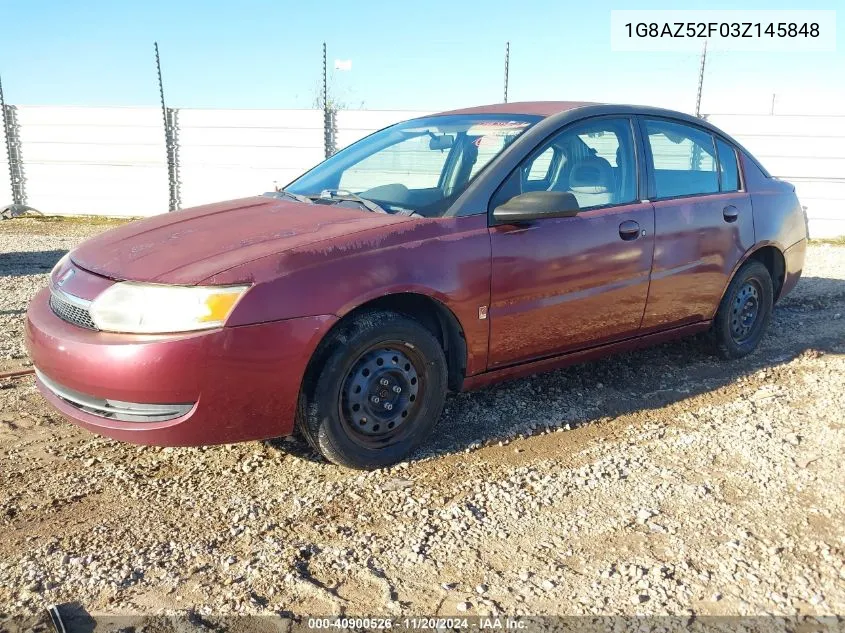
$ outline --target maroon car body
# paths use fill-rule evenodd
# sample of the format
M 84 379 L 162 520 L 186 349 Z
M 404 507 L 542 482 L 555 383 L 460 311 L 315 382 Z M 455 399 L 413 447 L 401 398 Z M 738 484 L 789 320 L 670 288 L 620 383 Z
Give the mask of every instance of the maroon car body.
M 103 435 L 141 444 L 200 445 L 276 437 L 293 433 L 303 376 L 317 347 L 339 322 L 370 307 L 390 307 L 417 315 L 436 332 L 445 349 L 451 390 L 479 388 L 492 382 L 707 330 L 736 271 L 747 261 L 758 260 L 769 269 L 776 299 L 791 291 L 802 271 L 806 238 L 805 220 L 791 185 L 773 178 L 739 144 L 705 122 L 673 112 L 648 108 L 570 103 L 512 103 L 449 113 L 536 115 L 542 117 L 476 176 L 441 218 L 372 213 L 350 206 L 311 205 L 291 199 L 256 197 L 205 206 L 130 223 L 82 243 L 51 275 L 51 284 L 30 303 L 26 328 L 27 345 L 38 374 L 38 387 L 51 404 L 73 422 Z M 579 122 L 609 116 L 631 121 L 636 135 L 637 197 L 631 201 L 531 223 L 504 224 L 493 221 L 491 199 L 507 175 L 551 135 Z M 49 300 L 63 278 L 60 292 L 88 303 L 110 286 L 124 280 L 188 286 L 250 285 L 221 328 L 174 334 L 125 334 L 80 327 L 57 315 Z M 736 150 L 740 182 L 736 191 L 656 199 L 640 117 L 679 122 L 716 137 Z M 107 411 L 124 403 L 181 404 L 174 418 L 149 421 Z

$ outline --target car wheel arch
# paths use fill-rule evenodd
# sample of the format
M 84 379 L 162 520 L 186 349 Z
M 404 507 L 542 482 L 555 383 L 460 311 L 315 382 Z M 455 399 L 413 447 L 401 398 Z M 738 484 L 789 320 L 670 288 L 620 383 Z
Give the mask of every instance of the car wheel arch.
M 785 279 L 786 266 L 783 246 L 773 241 L 764 241 L 754 245 L 737 263 L 728 278 L 720 298 L 720 302 L 738 271 L 750 260 L 760 261 L 770 273 L 774 290 L 774 301 L 777 302 Z
M 367 299 L 336 313 L 338 320 L 330 330 L 324 335 L 323 340 L 329 339 L 338 329 L 342 328 L 352 319 L 364 313 L 378 311 L 392 311 L 417 320 L 434 335 L 443 347 L 446 356 L 448 369 L 448 386 L 450 391 L 459 392 L 462 388 L 468 361 L 467 345 L 463 327 L 458 317 L 444 302 L 429 294 L 413 291 L 403 291 L 385 294 Z

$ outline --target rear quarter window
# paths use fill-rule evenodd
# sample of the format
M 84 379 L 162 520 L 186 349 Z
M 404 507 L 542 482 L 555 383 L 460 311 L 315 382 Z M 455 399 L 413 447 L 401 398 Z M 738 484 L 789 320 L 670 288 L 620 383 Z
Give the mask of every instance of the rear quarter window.
M 719 139 L 716 142 L 719 163 L 721 182 L 721 191 L 726 192 L 734 192 L 739 190 L 740 185 L 736 149 Z

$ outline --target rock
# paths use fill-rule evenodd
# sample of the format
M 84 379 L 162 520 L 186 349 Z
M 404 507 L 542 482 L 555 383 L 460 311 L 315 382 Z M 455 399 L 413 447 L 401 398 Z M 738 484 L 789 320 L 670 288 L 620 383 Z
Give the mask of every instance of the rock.
M 383 489 L 391 491 L 395 491 L 404 489 L 412 487 L 414 483 L 412 480 L 403 478 L 393 478 L 384 484 Z
M 651 517 L 655 516 L 655 513 L 647 509 L 640 509 L 636 515 L 636 519 L 637 523 L 641 524 L 645 524 Z
M 460 612 L 465 612 L 469 611 L 472 607 L 471 603 L 467 601 L 463 601 L 465 602 L 459 602 L 456 606 L 456 610 Z

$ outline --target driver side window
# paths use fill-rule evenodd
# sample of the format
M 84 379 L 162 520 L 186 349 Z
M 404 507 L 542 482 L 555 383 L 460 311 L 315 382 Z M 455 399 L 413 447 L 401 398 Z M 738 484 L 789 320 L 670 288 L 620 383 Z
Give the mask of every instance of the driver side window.
M 637 172 L 631 121 L 626 118 L 605 118 L 569 126 L 536 149 L 512 172 L 493 197 L 492 208 L 497 207 L 516 195 L 530 191 L 538 191 L 538 184 L 545 190 L 572 193 L 582 210 L 634 202 L 637 198 Z M 537 180 L 537 174 L 543 174 L 543 180 Z

